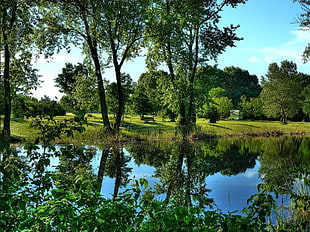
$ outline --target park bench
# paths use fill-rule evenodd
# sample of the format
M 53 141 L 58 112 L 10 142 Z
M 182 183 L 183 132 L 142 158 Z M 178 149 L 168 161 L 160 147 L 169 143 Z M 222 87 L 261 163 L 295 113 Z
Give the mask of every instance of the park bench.
M 154 121 L 154 116 L 147 116 L 143 115 L 141 118 L 141 120 L 145 121 L 146 122 L 150 122 L 150 121 L 154 122 L 155 120 Z

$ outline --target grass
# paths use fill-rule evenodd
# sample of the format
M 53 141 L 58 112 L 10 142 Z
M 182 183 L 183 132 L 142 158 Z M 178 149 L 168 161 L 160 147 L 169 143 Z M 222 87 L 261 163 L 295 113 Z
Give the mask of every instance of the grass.
M 263 134 L 263 133 L 279 131 L 285 134 L 310 134 L 310 122 L 291 122 L 285 125 L 284 125 L 277 121 L 240 121 L 242 120 L 236 121 L 220 121 L 214 124 L 210 123 L 206 120 L 201 119 L 196 123 L 201 126 L 203 132 L 208 133 L 214 134 L 220 136 L 240 135 L 244 135 Z
M 288 124 L 284 125 L 277 121 L 263 121 L 223 120 L 216 123 L 209 123 L 209 120 L 203 119 L 197 119 L 197 128 L 194 133 L 212 137 L 215 136 L 244 136 L 263 135 L 269 132 L 278 132 L 286 134 L 297 134 L 310 135 L 310 122 L 289 122 Z M 176 137 L 176 122 L 171 122 L 168 120 L 156 117 L 154 122 L 145 122 L 141 120 L 139 116 L 132 116 L 126 115 L 122 123 L 120 136 L 118 139 L 124 140 L 155 139 L 171 139 Z M 92 114 L 86 118 L 88 123 L 85 127 L 87 129 L 82 134 L 76 133 L 73 139 L 71 138 L 63 138 L 56 141 L 59 143 L 99 143 L 103 140 L 105 136 L 102 132 L 102 122 L 100 114 Z M 11 133 L 16 136 L 25 138 L 29 141 L 34 141 L 38 134 L 37 130 L 29 127 L 31 120 L 17 121 L 19 120 L 11 120 Z M 56 120 L 71 119 L 74 115 L 68 114 L 65 116 L 57 116 Z M 115 121 L 111 115 L 111 122 Z

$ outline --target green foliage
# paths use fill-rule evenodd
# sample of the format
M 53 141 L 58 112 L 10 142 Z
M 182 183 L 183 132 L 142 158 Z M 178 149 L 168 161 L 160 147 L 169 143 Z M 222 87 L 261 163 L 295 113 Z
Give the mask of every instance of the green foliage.
M 27 156 L 35 165 L 30 169 L 23 163 L 19 161 L 19 157 L 10 156 L 5 163 L 1 162 L 0 170 L 7 182 L 1 181 L 0 201 L 2 205 L 1 209 L 5 209 L 0 216 L 1 228 L 5 231 L 90 231 L 98 230 L 103 231 L 185 231 L 192 230 L 196 231 L 215 230 L 238 231 L 242 228 L 254 232 L 256 227 L 248 225 L 248 219 L 242 216 L 234 215 L 227 215 L 214 211 L 208 211 L 198 206 L 188 208 L 173 201 L 168 205 L 163 201 L 155 200 L 152 195 L 142 195 L 141 188 L 147 188 L 147 181 L 143 179 L 136 181 L 133 189 L 125 191 L 114 200 L 102 198 L 96 188 L 96 180 L 85 163 L 76 163 L 74 169 L 68 169 L 68 163 L 61 163 L 57 168 L 58 172 L 52 172 L 45 170 L 49 164 L 47 157 L 54 156 L 65 157 L 72 154 L 72 147 L 64 147 L 59 153 L 50 147 L 49 152 L 45 151 L 38 157 L 38 147 L 30 144 L 27 147 Z
M 306 86 L 300 96 L 301 98 L 301 103 L 303 112 L 310 117 L 310 85 Z
M 215 105 L 218 111 L 221 118 L 224 119 L 228 117 L 229 117 L 230 111 L 231 109 L 232 111 L 233 105 L 232 100 L 227 97 L 222 97 L 214 99 Z
M 32 127 L 38 129 L 40 133 L 39 134 L 35 142 L 36 145 L 40 142 L 44 144 L 42 145 L 48 145 L 54 142 L 56 138 L 60 138 L 64 135 L 73 137 L 74 133 L 74 131 L 82 132 L 86 129 L 82 126 L 84 121 L 77 117 L 76 117 L 72 119 L 67 119 L 60 121 L 56 121 L 51 115 L 47 116 L 43 116 L 41 115 L 33 120 L 29 127 Z
M 210 105 L 212 106 L 208 107 L 205 113 L 205 116 L 204 117 L 210 120 L 210 123 L 216 123 L 216 121 L 220 119 L 220 115 L 218 111 L 217 107 L 213 106 L 215 105 Z
M 309 21 L 310 15 L 310 7 L 309 9 L 310 2 L 307 0 L 293 0 L 294 2 L 298 1 L 300 4 L 303 11 L 303 13 L 301 13 L 296 21 L 297 21 L 298 24 L 299 22 L 300 28 L 305 29 L 305 28 L 308 29 L 310 28 L 310 19 Z M 308 43 L 304 51 L 303 55 L 303 59 L 305 63 L 309 61 L 310 59 L 310 44 Z
M 247 98 L 258 97 L 260 93 L 261 89 L 256 75 L 252 75 L 247 71 L 240 68 L 231 66 L 232 67 L 226 67 L 222 70 L 219 71 L 217 76 L 215 80 L 215 86 L 220 87 L 226 90 L 227 92 L 226 96 L 232 100 L 234 107 L 237 107 L 239 102 L 242 95 L 245 95 Z
M 212 88 L 208 93 L 208 98 L 206 103 L 204 104 L 204 108 L 200 110 L 200 114 L 205 115 L 203 116 L 212 119 L 211 121 L 215 121 L 219 119 L 219 118 L 224 119 L 228 117 L 230 113 L 230 112 L 233 108 L 232 100 L 227 97 L 226 98 L 227 91 L 222 88 L 218 87 L 216 88 Z
M 269 67 L 267 76 L 269 81 L 264 81 L 263 85 L 263 89 L 261 95 L 263 101 L 265 114 L 269 117 L 280 117 L 281 122 L 285 124 L 288 117 L 294 117 L 297 113 L 300 108 L 300 103 L 299 99 L 300 93 L 303 88 L 303 84 L 306 80 L 307 76 L 301 74 L 297 72 L 297 67 L 295 63 L 287 61 L 281 61 L 281 68 L 275 63 L 270 64 Z
M 61 98 L 60 102 L 67 110 L 72 112 L 82 117 L 88 112 L 97 111 L 99 104 L 98 92 L 96 82 L 96 78 L 85 64 L 81 64 L 73 65 L 70 63 L 66 63 L 64 68 L 62 69 L 62 73 L 58 74 L 58 77 L 55 78 L 56 86 L 60 88 L 60 91 L 67 94 Z
M 148 114 L 152 114 L 154 113 L 152 105 L 150 100 L 146 94 L 145 90 L 141 87 L 137 87 L 135 92 L 133 96 L 133 108 L 134 112 L 142 117 L 144 115 Z
M 240 102 L 239 105 L 242 111 L 245 120 L 246 119 L 248 118 L 253 119 L 261 119 L 263 115 L 263 103 L 261 98 L 250 98 L 248 101 L 245 95 L 244 95 L 240 98 Z
M 22 118 L 26 117 L 26 118 L 39 116 L 40 115 L 48 115 L 51 117 L 65 115 L 66 113 L 65 109 L 62 106 L 62 105 L 55 101 L 51 101 L 49 98 L 45 99 L 43 98 L 39 101 L 37 101 L 37 99 L 21 95 L 16 95 L 13 100 L 12 105 L 12 113 L 14 117 Z
M 147 65 L 152 70 L 163 64 L 167 67 L 171 79 L 174 102 L 176 111 L 170 109 L 179 115 L 179 126 L 184 131 L 191 131 L 196 122 L 195 87 L 197 77 L 200 75 L 197 71 L 199 66 L 212 59 L 216 59 L 218 55 L 224 51 L 227 46 L 234 46 L 236 41 L 240 40 L 235 33 L 237 27 L 233 26 L 221 28 L 218 24 L 220 20 L 220 13 L 225 6 L 231 6 L 236 7 L 238 4 L 245 3 L 245 1 L 211 1 L 206 4 L 202 1 L 190 0 L 180 2 L 158 1 L 150 6 L 150 12 L 146 27 L 148 53 L 147 58 Z
M 125 107 L 128 107 L 124 110 L 128 110 L 131 108 L 127 106 L 134 104 L 132 101 L 134 101 L 132 94 L 134 93 L 135 85 L 135 84 L 129 74 L 122 73 L 121 78 L 121 84 L 123 95 Z M 117 83 L 113 82 L 106 85 L 106 99 L 109 111 L 111 113 L 116 117 L 119 108 L 118 103 L 118 90 Z
M 18 1 L 16 0 L 12 1 L 2 0 L 0 7 L 0 42 L 1 52 L 5 52 L 0 55 L 4 57 L 3 72 L 1 83 L 3 84 L 3 98 L 0 100 L 4 102 L 4 120 L 2 132 L 2 136 L 9 140 L 11 134 L 10 129 L 11 103 L 13 94 L 19 91 L 29 91 L 30 88 L 38 86 L 38 77 L 37 70 L 33 68 L 31 64 L 33 56 L 33 42 L 32 38 L 33 32 L 33 27 L 35 27 L 37 20 L 37 11 L 36 7 L 37 1 Z

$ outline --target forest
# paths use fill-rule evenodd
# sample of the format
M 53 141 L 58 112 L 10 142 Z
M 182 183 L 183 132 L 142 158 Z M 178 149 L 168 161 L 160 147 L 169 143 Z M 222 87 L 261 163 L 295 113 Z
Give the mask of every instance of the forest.
M 275 139 L 273 148 L 276 154 L 266 152 L 271 143 L 258 141 L 251 143 L 225 140 L 213 142 L 218 145 L 193 144 L 203 127 L 198 123 L 208 119 L 208 126 L 219 130 L 227 128 L 229 124 L 218 124 L 219 121 L 237 121 L 232 113 L 237 111 L 241 119 L 255 124 L 242 124 L 246 127 L 256 128 L 271 121 L 278 122 L 279 127 L 296 122 L 306 123 L 310 121 L 310 75 L 298 71 L 297 63 L 286 59 L 279 63 L 270 63 L 265 76 L 261 78 L 240 67 L 229 66 L 222 69 L 209 64 L 230 47 L 235 47 L 242 38 L 237 35 L 238 25 L 222 26 L 220 13 L 229 8 L 234 9 L 248 2 L 244 0 L 56 0 L 2 0 L 0 7 L 0 130 L 0 231 L 275 231 L 307 231 L 309 227 L 309 164 L 306 160 L 309 142 L 305 131 L 297 131 L 306 138 Z M 258 192 L 247 200 L 248 206 L 237 214 L 213 210 L 204 178 L 219 172 L 230 177 L 253 167 L 260 153 L 262 176 L 266 181 L 257 185 Z M 84 62 L 73 64 L 65 61 L 60 73 L 53 80 L 63 94 L 61 99 L 52 99 L 47 95 L 38 100 L 30 95 L 32 91 L 40 86 L 40 76 L 33 63 L 41 57 L 49 59 L 61 51 L 69 51 L 74 48 L 82 49 Z M 122 193 L 118 192 L 119 187 L 129 183 L 126 165 L 130 159 L 125 154 L 126 149 L 137 161 L 157 167 L 156 175 L 163 176 L 163 186 L 153 189 L 145 178 L 132 181 L 131 186 Z M 139 141 L 149 136 L 135 130 L 135 124 L 156 125 L 160 117 L 162 125 L 167 121 L 174 123 L 172 129 L 167 127 L 162 130 L 170 130 L 168 145 L 141 145 Z M 141 56 L 145 57 L 147 69 L 136 81 L 122 69 L 127 62 Z M 287 220 L 275 200 L 280 194 L 289 194 L 292 203 L 291 220 Z M 115 187 L 112 199 L 101 196 L 103 173 L 115 178 Z M 309 0 L 298 0 L 304 12 L 297 20 L 301 27 L 309 29 Z M 102 152 L 98 174 L 93 173 L 90 163 L 95 155 L 92 149 L 82 145 L 91 145 L 95 143 Z M 271 181 L 281 167 L 287 169 L 288 180 Z M 87 144 L 75 144 L 68 138 L 79 137 L 78 133 L 88 137 Z M 113 67 L 115 81 L 108 81 L 102 76 L 106 69 Z M 252 133 L 256 136 L 265 133 L 274 138 L 286 133 L 277 130 Z M 303 54 L 304 63 L 310 60 L 309 44 Z M 91 124 L 86 121 L 94 115 L 100 119 Z M 157 199 L 155 193 L 166 193 L 166 199 Z M 157 134 L 160 140 L 167 139 L 158 128 Z M 302 187 L 296 190 L 294 180 L 300 180 Z M 295 153 L 296 157 L 282 160 L 282 154 L 291 157 Z M 282 162 L 270 165 L 273 160 L 274 156 Z M 126 118 L 138 118 L 132 123 L 126 122 Z M 17 135 L 16 124 L 23 133 Z M 23 126 L 25 122 L 31 124 L 26 130 Z M 216 137 L 208 134 L 202 138 Z M 275 214 L 278 221 L 272 220 Z M 295 140 L 299 146 L 293 146 Z M 169 145 L 170 140 L 175 146 Z

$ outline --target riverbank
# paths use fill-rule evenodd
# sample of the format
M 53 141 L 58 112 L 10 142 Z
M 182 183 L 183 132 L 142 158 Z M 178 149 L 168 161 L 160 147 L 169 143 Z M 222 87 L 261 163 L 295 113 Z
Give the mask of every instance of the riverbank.
M 209 120 L 199 118 L 197 122 L 196 130 L 191 133 L 190 138 L 194 140 L 215 137 L 256 137 L 261 136 L 266 137 L 286 135 L 293 135 L 310 136 L 310 122 L 289 122 L 288 124 L 284 125 L 277 121 L 267 121 L 225 120 L 218 121 L 217 123 L 210 123 Z M 121 128 L 121 132 L 118 139 L 123 140 L 168 139 L 174 139 L 178 137 L 175 129 L 176 127 L 176 122 L 172 122 L 156 117 L 154 121 L 143 121 L 137 116 L 125 116 Z M 86 130 L 82 133 L 75 133 L 73 138 L 64 138 L 58 139 L 57 143 L 97 143 L 105 139 L 105 135 L 101 131 L 102 126 L 101 119 L 99 114 L 93 114 L 87 117 L 87 122 L 84 126 Z M 27 141 L 34 141 L 38 136 L 39 131 L 30 127 L 31 120 L 26 120 L 20 121 L 16 120 L 12 120 L 11 125 L 11 131 L 13 136 L 23 138 Z M 66 116 L 56 117 L 55 119 L 59 121 L 72 118 L 74 116 L 70 114 Z

